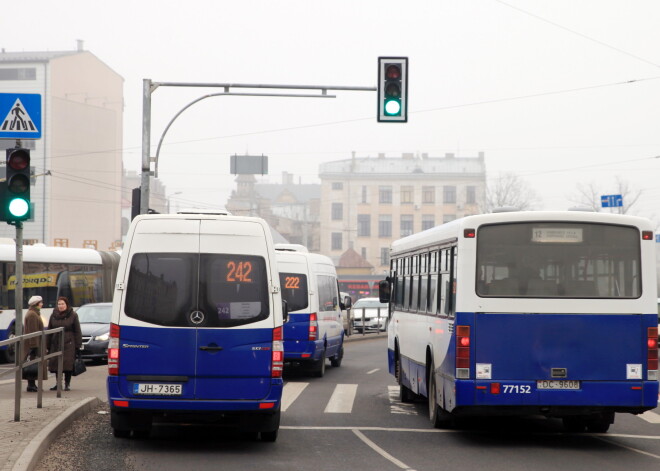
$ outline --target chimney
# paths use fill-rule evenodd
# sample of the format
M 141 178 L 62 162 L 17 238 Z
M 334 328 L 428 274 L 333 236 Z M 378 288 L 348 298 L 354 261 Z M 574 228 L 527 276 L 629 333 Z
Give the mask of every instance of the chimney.
M 485 153 L 483 152 L 479 152 L 478 155 L 479 160 L 484 160 Z
M 77 51 L 79 52 L 83 52 L 84 50 L 84 41 L 80 39 L 78 39 L 77 41 L 76 39 L 77 45 Z
M 403 159 L 410 160 L 414 159 L 414 153 L 403 153 L 402 156 Z
M 455 156 L 455 154 L 453 153 L 446 153 L 445 156 L 445 158 L 449 159 L 453 159 Z
M 293 175 L 285 171 L 283 171 L 282 174 L 282 184 L 285 185 L 292 185 L 293 183 Z
M 428 153 L 422 153 L 421 156 L 422 159 L 428 159 Z
M 384 159 L 385 157 L 385 153 L 378 153 L 378 158 L 380 159 Z

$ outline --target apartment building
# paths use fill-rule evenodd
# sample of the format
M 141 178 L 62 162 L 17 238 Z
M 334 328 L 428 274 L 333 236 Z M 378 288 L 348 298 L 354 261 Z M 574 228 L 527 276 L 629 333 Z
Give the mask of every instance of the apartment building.
M 480 152 L 477 157 L 460 157 L 449 153 L 442 157 L 431 157 L 425 153 L 418 155 L 406 153 L 399 157 L 387 157 L 383 154 L 373 157 L 354 157 L 350 159 L 325 163 L 320 165 L 321 193 L 322 197 L 320 211 L 320 251 L 338 263 L 341 256 L 346 250 L 352 249 L 375 268 L 373 274 L 380 275 L 389 269 L 389 248 L 392 241 L 455 219 L 480 212 L 480 204 L 483 200 L 486 186 L 486 176 L 484 153 Z

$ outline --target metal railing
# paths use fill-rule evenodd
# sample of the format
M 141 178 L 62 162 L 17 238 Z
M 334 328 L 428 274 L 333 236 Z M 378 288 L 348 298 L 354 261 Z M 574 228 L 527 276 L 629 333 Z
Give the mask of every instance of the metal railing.
M 15 404 L 14 421 L 20 421 L 21 391 L 23 383 L 22 373 L 24 367 L 34 364 L 38 364 L 38 372 L 36 380 L 38 381 L 37 402 L 37 407 L 42 409 L 43 374 L 44 362 L 51 358 L 58 357 L 58 366 L 57 377 L 62 378 L 63 366 L 64 328 L 59 326 L 59 328 L 26 334 L 14 337 L 0 342 L 0 346 L 15 347 L 15 366 L 3 372 L 0 376 L 3 376 L 13 372 L 15 380 Z M 38 356 L 31 360 L 27 359 L 27 352 L 25 352 L 24 341 L 36 337 L 40 337 L 40 347 Z M 45 354 L 46 350 L 46 336 L 60 334 L 59 350 Z M 61 399 L 61 381 L 56 381 L 57 385 L 57 397 Z
M 380 335 L 381 331 L 387 331 L 387 308 L 377 307 L 377 322 L 375 327 L 365 325 L 365 313 L 367 309 L 375 309 L 373 308 L 351 308 L 351 312 L 355 314 L 355 311 L 361 311 L 361 316 L 352 316 L 352 320 L 354 328 L 361 330 L 361 334 L 364 336 L 368 330 L 372 331 L 375 330 L 376 334 Z M 385 316 L 381 316 L 381 309 L 385 312 Z M 382 326 L 382 330 L 381 329 L 381 319 L 384 319 Z

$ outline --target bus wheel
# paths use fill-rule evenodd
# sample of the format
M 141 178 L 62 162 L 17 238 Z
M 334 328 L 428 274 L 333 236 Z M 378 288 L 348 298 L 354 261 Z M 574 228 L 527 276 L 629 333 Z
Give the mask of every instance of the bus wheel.
M 428 396 L 429 418 L 432 424 L 436 428 L 441 428 L 445 425 L 443 415 L 438 404 L 437 405 L 436 396 L 437 396 L 436 391 L 437 390 L 435 377 L 434 370 L 434 366 L 432 363 L 430 371 L 428 385 Z
M 400 393 L 400 401 L 404 403 L 411 403 L 415 401 L 416 395 L 407 387 L 403 385 L 402 378 L 402 369 L 399 355 L 397 353 L 395 363 L 395 376 L 397 381 L 399 385 Z
M 16 344 L 11 344 L 6 347 L 2 352 L 5 362 L 10 363 L 15 363 Z M 15 325 L 12 325 L 7 339 L 11 339 L 15 337 Z
M 562 419 L 565 430 L 569 432 L 576 433 L 581 433 L 585 431 L 586 426 L 586 422 L 584 416 L 569 416 Z
M 342 346 L 336 355 L 330 359 L 331 365 L 334 367 L 340 367 L 342 362 L 344 351 L 343 346 Z
M 604 412 L 593 418 L 588 419 L 586 423 L 586 427 L 588 432 L 593 433 L 606 433 L 611 425 L 614 421 L 614 413 L 610 412 Z

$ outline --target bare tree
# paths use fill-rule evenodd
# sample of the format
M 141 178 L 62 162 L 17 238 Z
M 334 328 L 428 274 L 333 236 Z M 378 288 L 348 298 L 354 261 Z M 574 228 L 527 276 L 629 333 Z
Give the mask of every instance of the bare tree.
M 630 188 L 629 182 L 617 175 L 614 191 L 604 191 L 592 182 L 588 184 L 578 185 L 575 192 L 569 200 L 573 203 L 590 208 L 597 212 L 601 210 L 601 196 L 608 194 L 622 194 L 623 204 L 621 211 L 622 214 L 627 214 L 640 198 L 642 194 L 642 190 L 635 191 Z
M 532 210 L 539 203 L 540 199 L 536 191 L 532 189 L 530 185 L 520 177 L 513 173 L 504 173 L 487 185 L 483 209 L 486 213 L 490 212 L 499 207 L 514 207 L 519 210 Z

